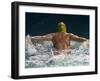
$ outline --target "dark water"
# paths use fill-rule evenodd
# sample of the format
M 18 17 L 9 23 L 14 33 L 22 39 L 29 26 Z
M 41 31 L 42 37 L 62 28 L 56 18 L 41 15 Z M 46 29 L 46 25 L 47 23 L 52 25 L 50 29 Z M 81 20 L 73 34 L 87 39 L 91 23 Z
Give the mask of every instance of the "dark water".
M 28 34 L 32 36 L 40 35 L 49 34 L 47 33 L 57 32 L 57 24 L 62 21 L 65 23 L 68 28 L 67 27 L 68 31 L 69 32 L 70 32 L 79 36 L 86 37 L 84 38 L 89 38 L 89 16 L 87 15 L 72 15 L 64 14 L 66 15 L 62 14 L 52 14 L 36 13 L 28 13 L 30 12 L 26 13 L 26 28 L 25 32 L 26 30 L 26 35 Z

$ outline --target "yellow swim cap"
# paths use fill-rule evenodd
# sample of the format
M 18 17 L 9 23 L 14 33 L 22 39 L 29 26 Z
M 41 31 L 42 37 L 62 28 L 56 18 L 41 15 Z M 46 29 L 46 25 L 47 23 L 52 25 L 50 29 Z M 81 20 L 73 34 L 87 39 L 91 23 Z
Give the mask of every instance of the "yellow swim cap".
M 66 27 L 67 26 L 63 23 L 65 22 L 59 22 L 58 25 L 58 32 L 67 32 Z

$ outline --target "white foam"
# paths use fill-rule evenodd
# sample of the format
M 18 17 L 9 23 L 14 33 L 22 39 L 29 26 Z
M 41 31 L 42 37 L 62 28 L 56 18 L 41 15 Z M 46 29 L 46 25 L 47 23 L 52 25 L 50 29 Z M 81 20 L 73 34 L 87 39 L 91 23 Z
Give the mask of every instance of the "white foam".
M 26 46 L 25 44 L 26 51 L 25 49 L 26 57 L 25 62 L 26 68 L 42 67 L 49 67 L 64 66 L 79 66 L 79 65 L 81 66 L 86 65 L 84 66 L 89 65 L 89 41 L 83 42 L 83 43 L 72 41 L 71 42 L 72 49 L 69 50 L 71 50 L 71 54 L 65 54 L 67 53 L 63 54 L 54 56 L 52 51 L 51 50 L 53 46 L 52 42 L 50 41 L 36 42 L 32 42 L 29 35 L 26 37 Z
M 36 53 L 37 50 L 36 50 L 34 45 L 32 43 L 29 35 L 27 35 L 25 42 L 27 44 L 25 46 L 26 50 L 25 48 L 26 52 L 27 53 L 29 54 L 27 55 L 34 55 L 32 54 Z

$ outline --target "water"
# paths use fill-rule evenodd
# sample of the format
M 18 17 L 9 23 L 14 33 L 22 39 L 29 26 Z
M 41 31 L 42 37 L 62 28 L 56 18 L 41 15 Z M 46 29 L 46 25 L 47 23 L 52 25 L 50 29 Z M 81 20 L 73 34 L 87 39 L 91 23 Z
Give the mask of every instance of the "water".
M 26 36 L 25 54 L 25 68 L 32 68 L 47 67 L 53 67 L 68 66 L 66 67 L 73 66 L 85 66 L 89 65 L 89 42 L 87 41 L 82 43 L 73 41 L 71 41 L 71 53 L 69 54 L 66 53 L 59 55 L 54 56 L 52 53 L 53 53 L 51 49 L 53 49 L 53 45 L 51 41 L 34 42 L 32 42 L 29 35 Z

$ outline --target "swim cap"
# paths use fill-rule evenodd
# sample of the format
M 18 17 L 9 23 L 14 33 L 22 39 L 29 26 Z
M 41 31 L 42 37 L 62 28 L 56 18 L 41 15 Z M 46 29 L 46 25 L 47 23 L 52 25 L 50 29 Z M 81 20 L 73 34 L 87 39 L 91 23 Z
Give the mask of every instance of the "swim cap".
M 58 32 L 67 32 L 66 29 L 66 24 L 65 26 L 64 22 L 59 22 L 58 25 Z

